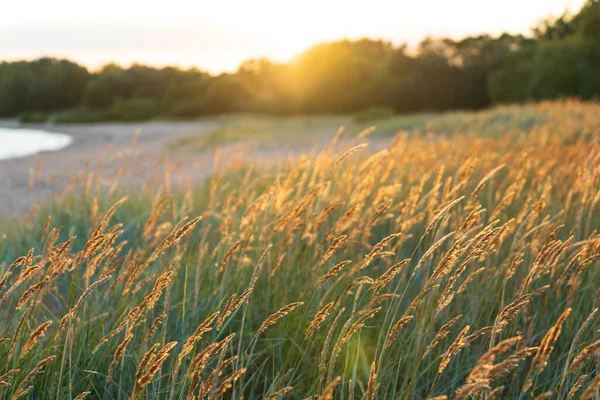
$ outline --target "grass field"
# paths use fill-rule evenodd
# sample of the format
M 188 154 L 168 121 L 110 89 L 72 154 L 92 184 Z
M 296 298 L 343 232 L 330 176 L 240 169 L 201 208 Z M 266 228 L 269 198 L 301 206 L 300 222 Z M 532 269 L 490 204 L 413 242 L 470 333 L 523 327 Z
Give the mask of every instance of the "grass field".
M 400 131 L 423 135 L 431 134 L 448 136 L 472 134 L 478 136 L 499 136 L 515 133 L 526 134 L 533 128 L 547 127 L 551 119 L 551 102 L 537 105 L 533 104 L 522 106 L 505 106 L 478 112 L 425 113 L 412 115 L 400 115 L 369 121 L 359 121 L 351 116 L 310 116 L 282 117 L 247 115 L 230 115 L 216 118 L 217 129 L 207 135 L 190 136 L 176 139 L 168 143 L 167 150 L 203 151 L 220 146 L 241 143 L 264 148 L 275 148 L 319 145 L 332 139 L 340 126 L 345 128 L 345 137 L 353 137 L 370 128 L 375 128 L 370 137 L 383 138 L 393 137 Z M 574 119 L 582 116 L 573 115 Z M 573 110 L 574 115 L 579 111 Z
M 600 104 L 569 101 L 519 107 L 506 107 L 480 113 L 386 118 L 372 134 L 357 125 L 333 138 L 340 120 L 326 117 L 330 145 L 320 153 L 270 168 L 242 164 L 222 169 L 205 184 L 182 192 L 170 189 L 168 174 L 160 185 L 129 193 L 97 189 L 111 185 L 102 177 L 81 170 L 70 191 L 23 220 L 2 226 L 0 282 L 0 355 L 0 397 L 52 399 L 193 399 L 197 398 L 292 399 L 463 399 L 596 398 L 600 387 L 600 312 Z M 256 143 L 282 143 L 304 131 L 305 121 L 278 121 L 268 136 L 258 127 L 249 131 Z M 401 129 L 384 150 L 373 153 L 363 148 L 373 135 L 389 136 Z M 217 142 L 238 141 L 243 128 L 231 128 L 234 133 Z

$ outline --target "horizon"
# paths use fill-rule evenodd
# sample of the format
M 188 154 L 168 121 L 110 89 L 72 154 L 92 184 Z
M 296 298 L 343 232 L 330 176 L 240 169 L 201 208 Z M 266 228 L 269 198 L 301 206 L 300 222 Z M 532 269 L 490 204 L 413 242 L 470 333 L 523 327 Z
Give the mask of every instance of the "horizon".
M 413 48 L 426 37 L 449 37 L 455 39 L 467 36 L 486 34 L 496 36 L 504 32 L 529 35 L 532 27 L 543 18 L 560 15 L 565 11 L 576 12 L 585 0 L 537 0 L 524 3 L 517 0 L 510 0 L 502 4 L 469 0 L 463 0 L 450 4 L 434 0 L 417 4 L 388 6 L 384 0 L 377 0 L 366 9 L 336 0 L 320 5 L 314 0 L 307 5 L 293 9 L 269 0 L 263 0 L 253 4 L 239 4 L 235 1 L 199 6 L 185 0 L 174 0 L 168 10 L 152 5 L 144 8 L 144 13 L 139 12 L 137 0 L 122 4 L 115 0 L 109 0 L 92 15 L 84 13 L 80 5 L 72 0 L 58 0 L 59 7 L 42 4 L 32 11 L 22 4 L 12 4 L 0 17 L 0 36 L 14 39 L 0 42 L 1 61 L 29 60 L 44 57 L 66 58 L 94 70 L 112 62 L 126 67 L 137 63 L 156 67 L 173 66 L 184 68 L 195 68 L 215 74 L 235 71 L 244 60 L 259 58 L 267 58 L 276 62 L 289 62 L 295 56 L 318 43 L 365 38 L 390 42 L 395 45 L 406 44 Z M 117 5 L 122 9 L 119 13 L 113 12 Z

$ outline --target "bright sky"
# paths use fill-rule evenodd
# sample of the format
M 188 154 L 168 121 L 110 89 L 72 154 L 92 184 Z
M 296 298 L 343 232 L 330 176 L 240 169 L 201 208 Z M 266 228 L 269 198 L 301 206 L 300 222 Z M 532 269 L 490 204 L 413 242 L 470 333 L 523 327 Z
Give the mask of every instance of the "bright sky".
M 557 16 L 568 8 L 575 13 L 585 0 L 310 0 L 296 1 L 274 0 L 114 0 L 89 1 L 74 0 L 10 0 L 3 3 L 0 15 L 0 59 L 32 58 L 44 55 L 66 57 L 95 68 L 111 61 L 127 65 L 136 62 L 158 65 L 194 66 L 214 72 L 235 70 L 244 59 L 264 56 L 283 62 L 318 42 L 348 38 L 370 37 L 415 45 L 426 35 L 458 37 L 486 32 L 497 34 L 503 31 L 528 33 L 535 22 L 551 14 Z

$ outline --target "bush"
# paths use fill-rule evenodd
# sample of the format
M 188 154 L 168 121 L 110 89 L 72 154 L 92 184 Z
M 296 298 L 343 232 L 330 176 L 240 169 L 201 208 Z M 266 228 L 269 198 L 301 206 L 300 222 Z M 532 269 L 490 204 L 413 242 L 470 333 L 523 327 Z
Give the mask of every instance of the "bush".
M 54 123 L 88 123 L 101 122 L 107 120 L 104 112 L 91 110 L 85 107 L 79 107 L 54 114 L 48 119 Z
M 85 107 L 80 107 L 56 114 L 52 118 L 52 122 L 65 123 L 88 123 L 108 121 L 120 121 L 124 122 L 149 120 L 158 116 L 161 110 L 160 106 L 156 100 L 145 98 L 134 98 L 130 99 L 117 99 L 110 107 L 96 110 Z
M 192 118 L 197 117 L 203 114 L 205 107 L 205 100 L 201 99 L 192 100 L 184 101 L 173 106 L 169 113 L 170 116 L 180 118 Z
M 160 104 L 155 100 L 147 98 L 132 98 L 130 99 L 117 99 L 107 111 L 106 117 L 108 120 L 121 121 L 135 121 L 152 119 L 160 114 Z
M 44 112 L 40 111 L 26 111 L 19 114 L 18 119 L 20 122 L 27 123 L 42 123 L 47 121 L 48 119 L 48 114 Z
M 353 123 L 361 123 L 379 120 L 386 119 L 391 117 L 395 114 L 393 108 L 383 107 L 373 107 L 361 111 L 355 114 L 353 118 Z

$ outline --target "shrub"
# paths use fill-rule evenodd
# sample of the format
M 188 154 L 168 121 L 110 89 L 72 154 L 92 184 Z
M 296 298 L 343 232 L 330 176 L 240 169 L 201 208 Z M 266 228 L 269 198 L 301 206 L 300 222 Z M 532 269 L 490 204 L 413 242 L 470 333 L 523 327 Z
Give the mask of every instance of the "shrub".
M 203 114 L 205 107 L 205 103 L 204 99 L 196 99 L 194 100 L 189 100 L 178 103 L 172 107 L 169 113 L 170 116 L 181 118 L 192 118 L 197 117 Z
M 393 109 L 386 107 L 373 107 L 361 111 L 355 114 L 353 118 L 353 122 L 357 123 L 361 123 L 368 122 L 390 118 L 395 114 Z
M 48 119 L 48 114 L 42 111 L 26 111 L 19 114 L 18 118 L 20 122 L 29 123 L 39 123 L 46 122 Z
M 89 123 L 107 121 L 121 121 L 125 122 L 149 120 L 158 116 L 161 110 L 160 106 L 156 100 L 145 98 L 133 98 L 131 99 L 117 99 L 110 107 L 101 109 L 91 109 L 87 107 L 81 107 L 58 113 L 51 118 L 53 122 L 62 123 Z
M 113 104 L 106 112 L 106 120 L 125 121 L 135 121 L 152 119 L 160 114 L 160 105 L 156 100 L 148 98 L 133 98 L 129 99 L 117 99 Z

